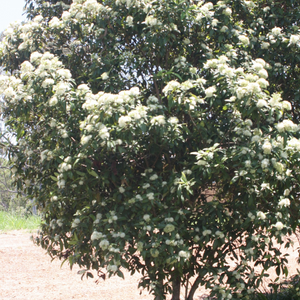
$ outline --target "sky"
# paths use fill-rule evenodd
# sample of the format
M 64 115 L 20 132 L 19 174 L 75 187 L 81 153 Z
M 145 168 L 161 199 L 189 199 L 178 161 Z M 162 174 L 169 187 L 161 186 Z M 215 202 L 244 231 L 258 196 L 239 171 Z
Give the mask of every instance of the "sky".
M 12 22 L 25 20 L 25 16 L 22 16 L 23 12 L 23 8 L 25 4 L 25 0 L 0 0 L 0 32 L 4 31 L 9 25 Z

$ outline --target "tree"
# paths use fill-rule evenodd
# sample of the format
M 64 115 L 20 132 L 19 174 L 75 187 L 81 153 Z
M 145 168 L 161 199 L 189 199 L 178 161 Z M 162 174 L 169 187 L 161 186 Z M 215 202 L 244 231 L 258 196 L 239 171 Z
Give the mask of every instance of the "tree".
M 187 299 L 191 300 L 198 286 L 205 285 L 219 299 L 247 299 L 261 282 L 270 267 L 276 266 L 278 274 L 287 273 L 286 260 L 274 243 L 289 246 L 289 240 L 282 237 L 297 230 L 299 217 L 299 131 L 297 111 L 299 34 L 297 24 L 300 8 L 291 1 L 221 1 L 217 2 L 179 1 L 115 1 L 78 0 L 61 7 L 62 11 L 41 6 L 39 1 L 27 1 L 30 22 L 7 29 L 1 48 L 1 62 L 12 76 L 0 76 L 0 88 L 5 98 L 3 110 L 7 125 L 16 132 L 16 144 L 9 149 L 9 156 L 14 159 L 15 183 L 20 190 L 33 197 L 44 216 L 41 235 L 35 239 L 53 257 L 63 258 L 87 270 L 106 268 L 109 274 L 122 276 L 122 268 L 144 274 L 140 286 L 148 288 L 156 299 L 163 299 L 169 291 L 173 300 L 179 299 L 181 284 L 188 288 Z M 230 258 L 235 262 L 235 268 L 228 268 Z M 189 287 L 189 280 L 193 275 L 197 280 Z M 259 273 L 251 262 L 263 267 Z

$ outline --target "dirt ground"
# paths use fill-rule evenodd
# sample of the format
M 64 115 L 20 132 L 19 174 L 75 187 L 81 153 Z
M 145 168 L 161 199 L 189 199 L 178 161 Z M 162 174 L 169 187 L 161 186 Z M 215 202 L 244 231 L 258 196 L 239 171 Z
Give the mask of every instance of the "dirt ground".
M 132 276 L 125 272 L 125 280 L 117 277 L 113 277 L 103 281 L 102 279 L 97 285 L 94 279 L 85 279 L 81 280 L 81 276 L 77 274 L 78 268 L 74 267 L 72 271 L 66 263 L 61 268 L 61 262 L 57 260 L 51 261 L 50 257 L 46 254 L 44 250 L 34 245 L 30 239 L 31 234 L 26 232 L 18 231 L 7 232 L 0 234 L 0 266 L 1 270 L 0 287 L 0 300 L 10 300 L 14 299 L 23 300 L 68 300 L 72 299 L 99 300 L 151 300 L 154 298 L 145 291 L 137 290 L 140 275 L 136 274 Z M 298 255 L 297 247 L 298 243 L 295 236 L 295 247 L 290 249 L 289 270 L 290 274 L 297 274 L 296 269 L 300 267 L 296 262 Z M 205 290 L 200 288 L 193 299 L 200 300 L 204 296 Z

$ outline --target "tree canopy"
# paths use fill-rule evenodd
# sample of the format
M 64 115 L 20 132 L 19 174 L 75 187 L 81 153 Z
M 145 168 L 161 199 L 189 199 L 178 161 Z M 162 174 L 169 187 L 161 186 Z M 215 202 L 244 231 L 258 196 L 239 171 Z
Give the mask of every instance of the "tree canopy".
M 180 284 L 188 285 L 191 276 L 196 278 L 186 298 L 191 300 L 198 286 L 205 285 L 219 299 L 247 299 L 261 282 L 270 267 L 275 266 L 279 274 L 287 272 L 285 256 L 275 246 L 275 242 L 288 246 L 290 241 L 282 237 L 297 230 L 299 223 L 299 151 L 300 147 L 298 118 L 299 94 L 299 1 L 180 1 L 176 0 L 144 1 L 134 0 L 98 1 L 94 0 L 52 1 L 27 0 L 28 22 L 8 28 L 0 47 L 0 61 L 8 73 L 0 77 L 0 90 L 3 95 L 2 110 L 6 123 L 16 134 L 16 142 L 8 148 L 14 180 L 19 190 L 36 199 L 36 203 L 43 215 L 42 232 L 35 240 L 53 257 L 64 259 L 85 269 L 106 269 L 108 273 L 122 276 L 122 268 L 143 273 L 141 286 L 149 289 L 157 299 L 164 299 L 168 292 L 173 293 L 173 300 L 179 300 Z M 235 262 L 234 268 L 229 267 L 229 259 Z M 262 267 L 258 272 L 253 263 Z

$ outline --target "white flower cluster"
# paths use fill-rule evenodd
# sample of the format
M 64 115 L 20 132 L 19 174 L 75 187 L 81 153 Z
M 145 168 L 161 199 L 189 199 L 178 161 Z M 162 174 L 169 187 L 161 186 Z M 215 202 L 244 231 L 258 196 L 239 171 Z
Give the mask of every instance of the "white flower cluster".
M 292 138 L 288 140 L 287 144 L 287 148 L 292 150 L 297 151 L 299 152 L 300 150 L 300 140 L 296 138 L 292 137 Z
M 174 231 L 175 230 L 175 226 L 172 224 L 167 224 L 164 228 L 164 232 L 166 233 L 170 233 Z
M 75 218 L 72 223 L 71 227 L 74 228 L 78 227 L 78 226 L 80 223 L 80 219 L 79 218 Z
M 168 83 L 163 89 L 162 92 L 166 95 L 167 95 L 171 92 L 176 91 L 180 89 L 181 85 L 178 81 L 173 80 L 169 82 Z
M 100 248 L 102 248 L 102 250 L 104 250 L 108 249 L 108 248 L 110 244 L 108 240 L 106 239 L 102 239 L 104 240 L 101 240 L 99 244 Z
M 95 240 L 99 240 L 106 237 L 107 236 L 102 233 L 95 230 L 94 232 L 93 230 L 93 232 L 90 239 L 93 241 Z
M 191 255 L 189 251 L 187 251 L 181 250 L 180 252 L 179 250 L 178 257 L 180 258 L 189 259 L 190 255 Z
M 123 232 L 112 232 L 111 234 L 113 238 L 125 238 L 126 234 Z
M 150 15 L 148 16 L 147 16 L 144 22 L 147 26 L 153 27 L 154 26 L 158 26 L 162 25 L 162 22 L 161 22 L 156 18 Z
M 202 234 L 204 237 L 208 235 L 211 235 L 212 233 L 212 231 L 208 229 L 207 229 L 203 231 Z
M 265 220 L 266 218 L 266 214 L 261 211 L 258 211 L 257 213 L 257 217 L 262 220 Z
M 131 113 L 131 118 L 129 115 L 120 117 L 119 125 L 122 127 L 126 126 L 125 124 L 134 120 L 138 120 L 146 117 L 147 113 L 147 108 L 141 105 L 135 106 L 136 99 L 140 94 L 138 87 L 134 87 L 126 91 L 122 91 L 117 94 L 106 93 L 100 92 L 97 94 L 92 94 L 91 92 L 87 92 L 85 97 L 85 101 L 82 107 L 89 111 L 93 111 L 97 114 L 100 111 L 104 111 L 109 116 L 113 115 L 115 112 L 123 114 L 125 113 L 124 105 L 128 104 L 130 106 L 135 108 Z
M 283 121 L 278 123 L 276 126 L 278 132 L 296 132 L 300 130 L 299 125 L 295 124 L 292 120 L 283 120 Z
M 102 214 L 101 213 L 97 213 L 96 218 L 93 223 L 95 225 L 99 224 L 102 217 Z
M 289 41 L 289 45 L 288 43 L 289 47 L 291 45 L 297 45 L 299 48 L 300 44 L 300 35 L 291 35 Z
M 42 151 L 40 155 L 41 159 L 41 163 L 42 162 L 45 160 L 50 161 L 52 158 L 53 160 L 54 155 L 53 157 L 53 152 L 50 150 L 46 149 Z
M 22 25 L 15 23 L 9 25 L 11 26 L 7 28 L 4 32 L 4 45 L 6 45 L 9 43 L 5 43 L 11 39 L 15 39 L 16 37 L 22 41 L 23 42 L 19 45 L 18 50 L 22 51 L 23 50 L 27 50 L 34 51 L 35 49 L 35 44 L 33 43 L 34 39 L 32 37 L 34 32 L 39 31 L 43 22 L 43 18 L 40 14 L 32 20 L 21 26 Z
M 63 173 L 68 171 L 72 169 L 72 165 L 70 164 L 71 160 L 72 160 L 70 156 L 68 157 L 66 157 L 62 163 L 58 166 L 58 171 L 59 173 Z
M 114 272 L 112 273 L 117 272 L 118 268 L 118 266 L 113 264 L 114 265 L 108 265 L 107 268 L 108 273 L 109 272 Z
M 199 2 L 199 6 L 195 21 L 201 24 L 202 24 L 203 21 L 206 20 L 212 19 L 214 15 L 213 4 L 210 2 L 204 3 L 206 2 Z
M 85 0 L 87 1 L 74 0 L 70 7 L 69 11 L 64 11 L 62 15 L 62 19 L 65 24 L 69 22 L 73 22 L 75 23 L 80 22 L 84 22 L 88 23 L 88 20 L 93 19 L 95 16 L 105 14 L 110 12 L 111 8 L 108 7 L 103 5 L 95 0 Z
M 236 90 L 236 94 L 238 99 L 241 99 L 248 96 L 252 94 L 260 94 L 263 88 L 264 90 L 269 84 L 267 80 L 265 79 L 269 76 L 268 75 L 267 71 L 263 68 L 265 67 L 265 62 L 261 59 L 257 59 L 253 62 L 252 67 L 257 74 L 252 74 L 250 73 L 246 74 L 239 70 L 240 79 L 238 81 L 239 86 Z M 268 105 L 265 99 L 259 99 L 256 105 L 260 108 L 265 107 Z
M 290 200 L 287 198 L 283 198 L 279 201 L 278 205 L 280 208 L 285 207 L 286 207 L 290 206 Z
M 187 65 L 186 60 L 187 59 L 183 56 L 181 56 L 177 57 L 174 61 L 175 65 L 176 64 L 175 66 L 178 68 L 182 68 L 186 66 Z
M 149 122 L 153 125 L 162 126 L 166 124 L 165 116 L 163 115 L 157 115 L 159 116 L 152 117 L 151 121 Z

